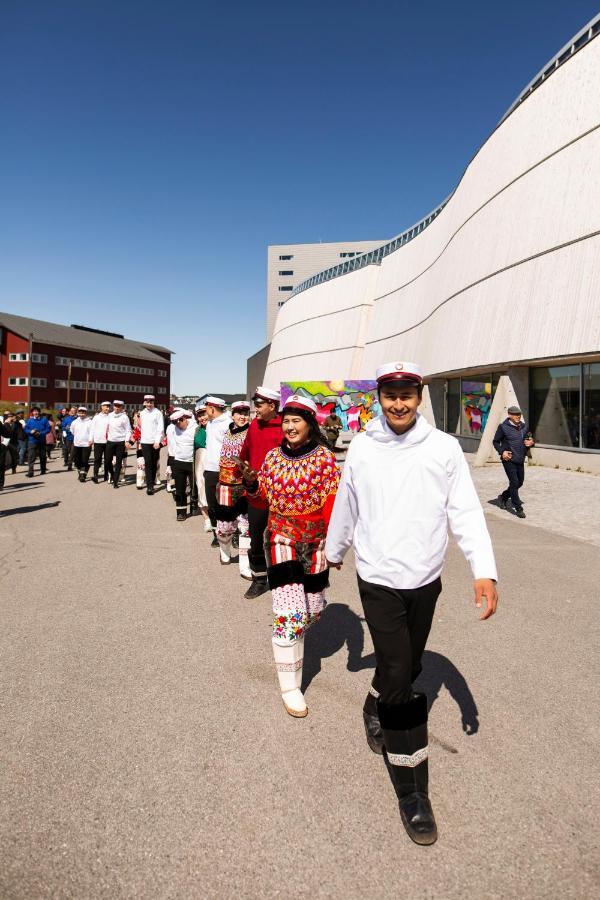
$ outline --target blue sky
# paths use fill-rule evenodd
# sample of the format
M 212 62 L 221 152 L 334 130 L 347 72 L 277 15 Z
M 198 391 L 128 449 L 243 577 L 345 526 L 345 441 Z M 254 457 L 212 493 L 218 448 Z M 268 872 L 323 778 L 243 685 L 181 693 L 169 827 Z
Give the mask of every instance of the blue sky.
M 599 10 L 594 2 L 554 0 L 483 2 L 334 2 L 210 4 L 185 0 L 85 0 L 1 0 L 0 15 L 0 309 L 59 322 L 85 324 L 168 345 L 174 350 L 173 388 L 182 392 L 245 390 L 246 359 L 265 343 L 266 252 L 268 243 L 352 240 L 392 237 L 426 213 L 453 189 L 469 160 L 520 91 L 554 53 Z

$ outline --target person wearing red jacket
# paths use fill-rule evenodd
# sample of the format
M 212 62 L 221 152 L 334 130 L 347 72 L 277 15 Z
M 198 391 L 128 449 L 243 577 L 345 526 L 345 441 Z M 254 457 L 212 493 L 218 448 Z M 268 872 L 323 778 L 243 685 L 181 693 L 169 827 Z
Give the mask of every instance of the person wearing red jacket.
M 251 470 L 258 473 L 268 452 L 279 446 L 282 440 L 281 417 L 279 413 L 280 395 L 278 391 L 259 386 L 252 398 L 255 406 L 256 416 L 250 425 L 239 458 L 248 464 Z M 252 583 L 244 595 L 246 599 L 253 599 L 268 591 L 266 560 L 263 541 L 268 518 L 268 509 L 266 501 L 261 495 L 248 499 L 248 516 L 250 543 L 248 558 L 253 579 Z
M 268 581 L 272 593 L 273 615 L 272 645 L 283 702 L 286 710 L 292 717 L 306 717 L 308 710 L 301 690 L 304 637 L 306 630 L 318 620 L 326 604 L 325 591 L 329 582 L 329 572 L 324 551 L 326 535 L 340 478 L 334 455 L 328 447 L 317 423 L 317 409 L 312 399 L 293 394 L 286 402 L 282 412 L 283 442 L 268 453 L 258 473 L 243 463 L 243 475 L 250 500 L 257 495 L 264 497 L 269 507 L 268 520 L 264 541 L 267 558 Z

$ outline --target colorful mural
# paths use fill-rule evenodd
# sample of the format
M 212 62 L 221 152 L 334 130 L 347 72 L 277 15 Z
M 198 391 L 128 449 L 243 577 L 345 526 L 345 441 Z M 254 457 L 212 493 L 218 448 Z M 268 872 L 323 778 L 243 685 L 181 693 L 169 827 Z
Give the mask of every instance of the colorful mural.
M 316 403 L 319 425 L 334 411 L 343 423 L 343 431 L 358 432 L 364 430 L 368 422 L 380 414 L 381 410 L 377 395 L 376 381 L 313 381 L 309 382 L 297 382 L 281 383 L 281 399 L 283 404 L 292 393 L 310 397 Z
M 492 382 L 470 381 L 462 379 L 461 384 L 462 394 L 461 398 L 462 412 L 462 434 L 479 436 L 484 432 L 492 402 Z

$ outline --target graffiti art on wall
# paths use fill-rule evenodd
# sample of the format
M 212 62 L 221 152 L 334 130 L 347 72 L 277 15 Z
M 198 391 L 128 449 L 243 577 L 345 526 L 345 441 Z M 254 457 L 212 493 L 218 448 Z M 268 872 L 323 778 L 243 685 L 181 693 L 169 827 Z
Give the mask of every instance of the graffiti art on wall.
M 343 431 L 363 431 L 370 420 L 380 415 L 381 409 L 377 395 L 376 381 L 312 381 L 310 382 L 290 382 L 281 384 L 281 400 L 283 405 L 289 396 L 295 394 L 309 397 L 316 403 L 319 425 L 333 412 L 342 420 Z
M 492 386 L 491 382 L 461 380 L 462 394 L 463 433 L 479 436 L 483 433 L 487 422 L 492 400 Z

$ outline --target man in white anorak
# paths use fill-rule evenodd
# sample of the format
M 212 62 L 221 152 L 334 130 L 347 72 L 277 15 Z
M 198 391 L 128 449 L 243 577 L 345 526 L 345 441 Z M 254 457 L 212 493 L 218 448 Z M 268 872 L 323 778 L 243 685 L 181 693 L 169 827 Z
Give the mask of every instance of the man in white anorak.
M 368 744 L 375 753 L 387 753 L 388 768 L 399 802 L 402 821 L 411 839 L 419 844 L 433 844 L 437 838 L 437 827 L 428 794 L 427 698 L 411 687 L 421 670 L 421 661 L 442 587 L 440 578 L 447 548 L 449 526 L 473 572 L 476 607 L 486 606 L 480 617 L 484 621 L 494 614 L 498 600 L 496 563 L 484 516 L 462 449 L 455 438 L 432 427 L 417 410 L 422 400 L 423 379 L 420 367 L 412 362 L 391 362 L 378 368 L 376 375 L 382 415 L 368 423 L 366 431 L 354 438 L 348 453 L 329 528 L 325 551 L 329 566 L 339 568 L 350 545 L 354 546 L 359 589 L 365 617 L 373 642 L 377 666 L 363 712 Z

